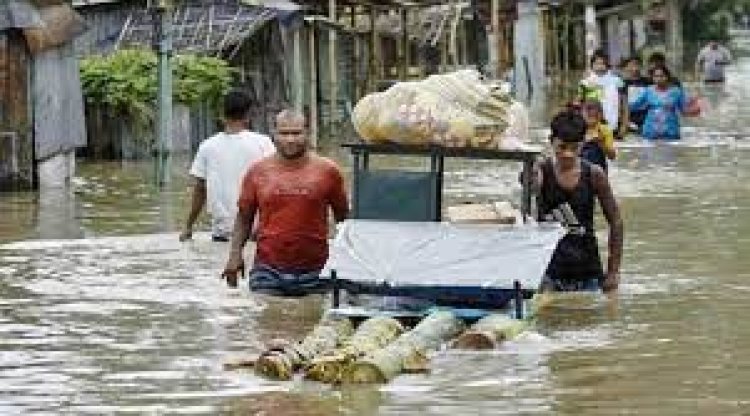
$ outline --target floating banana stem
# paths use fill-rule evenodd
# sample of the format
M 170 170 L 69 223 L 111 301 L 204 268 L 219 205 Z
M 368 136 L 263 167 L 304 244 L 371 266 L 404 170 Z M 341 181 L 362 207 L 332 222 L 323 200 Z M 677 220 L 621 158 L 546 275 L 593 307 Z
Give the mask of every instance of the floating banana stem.
M 453 344 L 453 348 L 478 350 L 481 349 L 492 349 L 496 348 L 504 341 L 509 340 L 514 338 L 524 331 L 531 323 L 526 320 L 517 320 L 501 314 L 494 314 L 484 317 L 478 321 L 456 339 Z

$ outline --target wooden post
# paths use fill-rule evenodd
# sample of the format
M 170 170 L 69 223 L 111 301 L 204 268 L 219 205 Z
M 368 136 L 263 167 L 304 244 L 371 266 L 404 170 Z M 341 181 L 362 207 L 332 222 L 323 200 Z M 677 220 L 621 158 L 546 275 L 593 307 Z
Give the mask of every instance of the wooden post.
M 317 148 L 318 140 L 318 100 L 317 89 L 318 85 L 317 66 L 316 35 L 316 30 L 315 23 L 311 22 L 308 34 L 309 46 L 310 70 L 310 112 L 309 116 L 310 136 L 311 144 L 313 148 Z
M 460 61 L 461 65 L 465 66 L 469 64 L 469 55 L 468 53 L 469 45 L 467 37 L 467 28 L 466 21 L 462 19 L 460 25 L 459 34 L 461 54 L 461 58 Z
M 551 48 L 551 58 L 552 70 L 554 75 L 553 80 L 559 87 L 560 83 L 561 68 L 560 61 L 560 44 L 558 14 L 559 9 L 555 8 L 551 10 L 551 37 L 552 41 Z
M 293 84 L 294 106 L 297 111 L 302 111 L 303 107 L 303 66 L 301 52 L 301 33 L 304 28 L 303 24 L 295 30 L 293 34 L 293 57 L 294 61 L 293 66 Z
M 675 71 L 680 72 L 683 66 L 683 59 L 684 49 L 682 31 L 682 22 L 680 6 L 676 0 L 669 0 L 666 2 L 667 22 L 667 45 L 668 57 L 671 61 L 670 66 Z
M 156 19 L 155 35 L 158 42 L 153 44 L 157 46 L 158 64 L 157 78 L 158 82 L 157 117 L 157 154 L 155 164 L 156 171 L 155 178 L 157 185 L 161 187 L 170 181 L 172 141 L 172 113 L 173 109 L 172 90 L 172 70 L 171 66 L 172 46 L 172 14 L 170 9 L 161 5 L 154 11 Z
M 407 20 L 407 15 L 406 8 L 402 7 L 400 11 L 401 15 L 402 31 L 402 36 L 400 48 L 400 58 L 399 75 L 401 80 L 406 80 L 408 76 L 409 60 L 409 44 Z
M 356 17 L 356 6 L 352 5 L 350 8 L 350 24 L 352 31 L 353 53 L 353 83 L 354 87 L 353 96 L 354 101 L 357 102 L 360 98 L 361 83 L 360 78 L 359 67 L 361 59 L 360 52 L 360 43 L 359 34 L 356 28 L 357 24 Z
M 562 37 L 563 45 L 562 53 L 563 65 L 563 79 L 562 84 L 567 86 L 570 76 L 570 11 L 570 7 L 568 4 L 565 8 L 564 20 L 562 29 L 563 31 L 563 39 Z
M 442 34 L 439 46 L 440 48 L 440 72 L 444 73 L 448 71 L 448 64 L 449 46 L 448 46 L 450 39 L 449 31 L 444 30 Z
M 330 101 L 329 106 L 330 110 L 329 119 L 329 128 L 337 121 L 338 97 L 337 61 L 336 50 L 336 27 L 334 26 L 329 31 L 329 55 L 330 87 Z M 337 19 L 336 14 L 336 0 L 329 0 L 329 19 L 332 23 L 336 23 Z
M 586 56 L 585 65 L 587 69 L 591 58 L 593 55 L 595 50 L 598 46 L 598 34 L 595 8 L 593 4 L 589 2 L 585 7 L 584 17 L 585 27 L 585 46 Z
M 498 55 L 500 48 L 499 23 L 499 0 L 491 0 L 491 26 L 490 30 L 491 36 L 488 36 L 489 67 L 489 75 L 494 78 L 498 78 L 500 76 L 499 69 Z
M 370 5 L 370 25 L 371 30 L 370 47 L 370 91 L 375 91 L 377 86 L 378 79 L 380 79 L 381 75 L 380 67 L 382 63 L 380 55 L 380 48 L 376 23 L 377 13 L 377 9 L 375 5 Z

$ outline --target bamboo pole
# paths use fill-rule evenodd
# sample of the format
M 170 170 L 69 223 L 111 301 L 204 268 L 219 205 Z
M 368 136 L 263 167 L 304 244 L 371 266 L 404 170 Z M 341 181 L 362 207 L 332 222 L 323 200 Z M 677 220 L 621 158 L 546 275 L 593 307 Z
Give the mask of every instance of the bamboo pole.
M 329 54 L 330 88 L 330 101 L 329 105 L 330 109 L 329 120 L 329 128 L 337 121 L 338 83 L 337 65 L 336 46 L 337 36 L 336 31 L 336 27 L 332 26 L 329 30 Z M 336 0 L 329 0 L 329 19 L 334 24 L 337 20 Z

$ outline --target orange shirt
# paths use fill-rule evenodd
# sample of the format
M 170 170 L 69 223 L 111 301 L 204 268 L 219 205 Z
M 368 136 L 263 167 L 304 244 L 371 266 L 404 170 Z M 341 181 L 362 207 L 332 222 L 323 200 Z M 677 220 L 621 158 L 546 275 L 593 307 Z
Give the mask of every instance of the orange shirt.
M 281 160 L 278 156 L 271 156 L 259 162 L 248 171 L 243 180 L 238 205 L 241 214 L 246 216 L 258 214 L 257 242 L 255 262 L 273 267 L 286 272 L 308 272 L 322 269 L 328 257 L 328 207 L 332 209 L 336 221 L 342 221 L 348 214 L 349 208 L 342 173 L 332 161 L 310 153 L 305 159 L 291 162 Z

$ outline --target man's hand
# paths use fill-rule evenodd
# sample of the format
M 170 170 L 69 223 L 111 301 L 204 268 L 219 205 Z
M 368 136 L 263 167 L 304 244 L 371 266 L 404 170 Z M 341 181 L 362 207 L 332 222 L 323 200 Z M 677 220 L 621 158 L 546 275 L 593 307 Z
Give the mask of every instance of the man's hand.
M 244 275 L 245 267 L 241 252 L 237 252 L 233 250 L 231 251 L 224 270 L 221 275 L 221 278 L 226 279 L 228 286 L 234 288 L 238 286 L 238 277 Z
M 619 285 L 619 274 L 612 272 L 608 272 L 602 286 L 603 291 L 606 293 L 612 292 L 617 290 Z
M 193 239 L 192 238 L 192 229 L 187 227 L 180 233 L 179 237 L 179 241 L 182 242 Z

